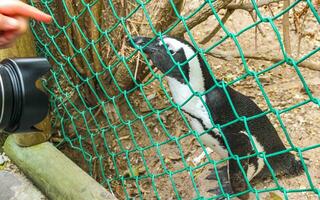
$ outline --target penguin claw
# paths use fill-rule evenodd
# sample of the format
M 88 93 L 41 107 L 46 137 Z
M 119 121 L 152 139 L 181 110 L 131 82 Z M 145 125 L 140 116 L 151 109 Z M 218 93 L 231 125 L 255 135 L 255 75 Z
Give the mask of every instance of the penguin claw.
M 211 171 L 211 174 L 206 177 L 207 180 L 217 180 L 216 173 L 215 174 L 215 169 L 214 168 L 210 168 L 209 171 Z M 223 174 L 224 172 L 224 170 L 226 170 L 225 166 L 223 167 L 221 167 L 217 169 L 217 170 L 219 174 Z
M 220 197 L 216 198 L 216 200 L 224 200 L 228 198 L 225 197 Z
M 216 174 L 215 174 L 214 170 L 213 170 L 210 175 L 209 175 L 205 178 L 208 180 L 217 180 Z
M 211 189 L 206 192 L 212 193 L 216 195 L 221 195 L 221 190 L 217 187 L 218 188 Z M 215 199 L 217 200 L 224 200 L 228 198 L 221 196 L 223 197 L 219 197 Z
M 212 193 L 218 196 L 222 194 L 229 194 L 229 195 L 233 194 L 233 190 L 229 181 L 228 182 L 224 182 L 222 185 L 223 193 L 222 190 L 221 191 L 220 187 L 216 187 L 207 191 L 207 192 Z M 217 199 L 225 199 L 225 197 L 220 197 Z
M 211 189 L 206 192 L 210 193 L 217 194 L 217 195 L 221 193 L 221 190 L 217 187 L 212 189 Z
M 233 190 L 230 182 L 228 174 L 228 170 L 227 166 L 225 166 L 218 168 L 217 171 L 221 185 L 222 188 L 218 187 L 208 190 L 208 192 L 213 193 L 218 196 L 221 196 L 221 194 L 233 194 Z M 211 180 L 217 180 L 217 176 L 215 171 L 213 169 L 210 175 L 206 177 L 206 179 Z M 223 200 L 221 199 L 226 199 L 226 197 L 220 197 L 216 199 L 218 199 Z M 223 193 L 222 191 L 223 189 Z
M 230 184 L 226 184 L 228 185 L 224 185 L 222 186 L 224 193 L 233 194 L 233 191 Z M 217 195 L 221 195 L 222 193 L 221 189 L 218 187 L 211 189 L 206 192 L 212 193 Z

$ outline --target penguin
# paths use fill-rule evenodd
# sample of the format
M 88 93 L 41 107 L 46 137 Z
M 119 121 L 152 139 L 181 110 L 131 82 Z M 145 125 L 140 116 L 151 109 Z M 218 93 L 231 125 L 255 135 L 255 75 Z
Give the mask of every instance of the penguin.
M 192 128 L 198 133 L 203 144 L 219 154 L 221 158 L 228 160 L 221 165 L 217 167 L 217 173 L 213 172 L 206 178 L 210 180 L 213 179 L 221 181 L 221 186 L 209 190 L 218 196 L 218 199 L 224 199 L 229 195 L 243 192 L 245 193 L 238 198 L 243 199 L 249 199 L 249 185 L 256 180 L 260 180 L 272 176 L 265 162 L 267 162 L 277 176 L 289 175 L 294 176 L 300 175 L 303 171 L 302 165 L 291 152 L 287 152 L 273 156 L 263 156 L 269 154 L 286 150 L 286 148 L 268 117 L 262 114 L 263 112 L 253 100 L 217 79 L 215 80 L 210 73 L 210 69 L 205 63 L 199 52 L 186 40 L 162 35 L 162 39 L 136 36 L 129 40 L 129 46 L 141 49 L 146 54 L 151 63 L 162 72 L 167 80 L 172 96 L 174 102 L 179 105 L 187 117 Z

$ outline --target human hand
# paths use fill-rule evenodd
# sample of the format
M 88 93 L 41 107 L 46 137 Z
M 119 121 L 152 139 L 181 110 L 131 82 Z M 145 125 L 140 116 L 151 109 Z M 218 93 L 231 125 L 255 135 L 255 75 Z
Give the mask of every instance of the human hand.
M 50 16 L 35 8 L 22 2 L 14 0 L 0 0 L 0 48 L 4 48 L 8 47 L 13 44 L 16 39 L 24 33 L 25 33 L 28 27 L 28 18 L 32 18 L 38 21 L 48 23 L 52 20 Z

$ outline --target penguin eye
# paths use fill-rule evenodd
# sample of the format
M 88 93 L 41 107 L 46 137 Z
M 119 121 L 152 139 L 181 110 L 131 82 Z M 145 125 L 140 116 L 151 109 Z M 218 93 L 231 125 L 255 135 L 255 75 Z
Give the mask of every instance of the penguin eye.
M 174 55 L 176 52 L 170 49 L 169 52 L 172 54 L 170 55 Z

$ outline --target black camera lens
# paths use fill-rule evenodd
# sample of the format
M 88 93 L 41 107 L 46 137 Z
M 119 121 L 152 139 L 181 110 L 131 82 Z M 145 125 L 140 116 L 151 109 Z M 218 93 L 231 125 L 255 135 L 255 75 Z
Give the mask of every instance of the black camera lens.
M 0 131 L 4 131 L 10 133 L 19 133 L 28 132 L 34 129 L 33 126 L 39 123 L 47 116 L 49 105 L 48 96 L 36 86 L 36 81 L 38 80 L 49 71 L 50 65 L 46 58 L 20 58 L 18 59 L 9 59 L 3 60 L 0 64 Z

